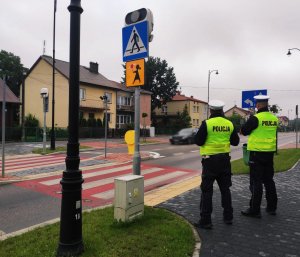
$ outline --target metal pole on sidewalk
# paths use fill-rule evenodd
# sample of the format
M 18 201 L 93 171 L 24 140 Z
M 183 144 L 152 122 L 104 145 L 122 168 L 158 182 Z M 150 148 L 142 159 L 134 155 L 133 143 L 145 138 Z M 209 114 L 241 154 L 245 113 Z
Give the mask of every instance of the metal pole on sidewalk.
M 133 174 L 136 175 L 140 175 L 140 166 L 141 160 L 139 147 L 140 131 L 140 87 L 136 87 L 135 90 L 135 121 L 134 119 L 135 125 L 135 136 L 134 147 L 133 166 Z
M 43 132 L 43 153 L 46 154 L 46 108 L 45 110 L 46 106 L 45 108 L 46 104 L 46 97 L 43 97 L 43 107 L 44 117 Z
M 108 127 L 107 112 L 107 108 L 108 108 L 107 104 L 108 98 L 107 100 L 107 96 L 106 94 L 104 99 L 105 103 L 105 159 L 107 156 L 107 133 Z
M 295 110 L 296 117 L 295 122 L 296 137 L 296 149 L 298 149 L 298 105 L 296 105 Z
M 61 182 L 62 188 L 61 213 L 60 226 L 60 237 L 57 252 L 57 256 L 79 256 L 84 250 L 82 235 L 82 182 L 83 184 L 82 172 L 79 168 L 80 159 L 79 154 L 79 94 L 80 72 L 80 16 L 83 11 L 80 0 L 72 0 L 68 8 L 70 15 L 70 51 L 69 74 L 69 110 L 68 114 L 69 124 L 69 133 L 67 147 L 66 169 L 63 173 Z
M 2 176 L 4 179 L 5 175 L 5 129 L 6 111 L 6 78 L 4 78 L 3 82 L 3 93 L 2 110 Z
M 54 0 L 54 4 L 53 25 L 53 50 L 52 75 L 52 120 L 51 139 L 51 150 L 55 150 L 55 125 L 54 127 L 55 121 L 55 37 L 56 19 L 56 14 L 57 0 Z

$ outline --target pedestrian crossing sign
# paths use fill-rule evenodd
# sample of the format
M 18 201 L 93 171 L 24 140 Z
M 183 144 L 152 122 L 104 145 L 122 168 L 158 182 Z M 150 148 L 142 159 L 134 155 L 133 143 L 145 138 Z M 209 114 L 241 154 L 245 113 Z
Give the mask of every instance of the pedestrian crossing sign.
M 126 79 L 125 79 L 127 88 L 128 87 L 135 86 L 143 86 L 145 83 L 145 59 L 138 59 L 140 60 L 129 61 L 131 62 L 126 62 Z
M 123 61 L 125 62 L 139 59 L 143 58 L 147 58 L 149 53 L 148 48 L 148 24 L 147 20 L 142 22 L 133 24 L 129 26 L 123 27 L 122 31 L 123 47 Z

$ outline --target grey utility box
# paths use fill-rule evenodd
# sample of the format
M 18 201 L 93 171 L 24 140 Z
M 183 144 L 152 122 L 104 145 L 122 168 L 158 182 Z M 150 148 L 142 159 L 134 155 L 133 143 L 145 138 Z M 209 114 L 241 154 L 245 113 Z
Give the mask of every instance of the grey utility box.
M 139 175 L 126 175 L 128 176 L 119 177 L 114 179 L 115 185 L 114 210 L 114 218 L 118 221 L 129 221 L 141 216 L 144 214 L 144 177 Z

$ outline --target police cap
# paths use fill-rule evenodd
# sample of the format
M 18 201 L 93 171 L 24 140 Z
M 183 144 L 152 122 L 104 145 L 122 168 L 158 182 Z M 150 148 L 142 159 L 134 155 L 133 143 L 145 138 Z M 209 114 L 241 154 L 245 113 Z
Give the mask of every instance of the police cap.
M 219 100 L 213 100 L 209 101 L 209 108 L 213 110 L 222 110 L 225 104 L 225 103 Z
M 260 102 L 268 102 L 268 101 L 270 97 L 267 95 L 258 95 L 254 96 L 254 98 L 258 104 L 259 101 Z

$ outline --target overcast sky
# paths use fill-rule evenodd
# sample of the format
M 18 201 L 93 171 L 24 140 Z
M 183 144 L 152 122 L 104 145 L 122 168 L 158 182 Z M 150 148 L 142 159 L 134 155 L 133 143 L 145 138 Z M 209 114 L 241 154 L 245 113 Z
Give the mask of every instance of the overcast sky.
M 173 68 L 183 94 L 207 101 L 208 70 L 218 69 L 219 75 L 211 74 L 210 91 L 210 99 L 220 99 L 226 103 L 225 110 L 230 108 L 235 104 L 241 108 L 242 102 L 242 91 L 267 89 L 270 96 L 270 104 L 276 104 L 283 109 L 281 114 L 295 118 L 295 105 L 300 103 L 300 51 L 294 50 L 291 56 L 286 55 L 289 48 L 300 48 L 300 0 L 150 0 L 82 0 L 81 4 L 84 11 L 81 16 L 81 65 L 88 66 L 90 61 L 99 62 L 99 72 L 108 78 L 119 82 L 123 74 L 122 61 L 122 28 L 124 24 L 124 19 L 127 13 L 140 8 L 148 8 L 153 12 L 154 20 L 154 40 L 150 43 L 149 50 L 151 56 L 163 58 Z M 0 15 L 0 49 L 10 52 L 20 57 L 24 66 L 30 68 L 43 52 L 43 40 L 47 41 L 45 54 L 52 56 L 53 46 L 53 10 L 54 0 L 1 0 Z M 67 8 L 71 0 L 57 0 L 56 27 L 56 58 L 65 61 L 69 61 L 69 46 L 70 14 Z

